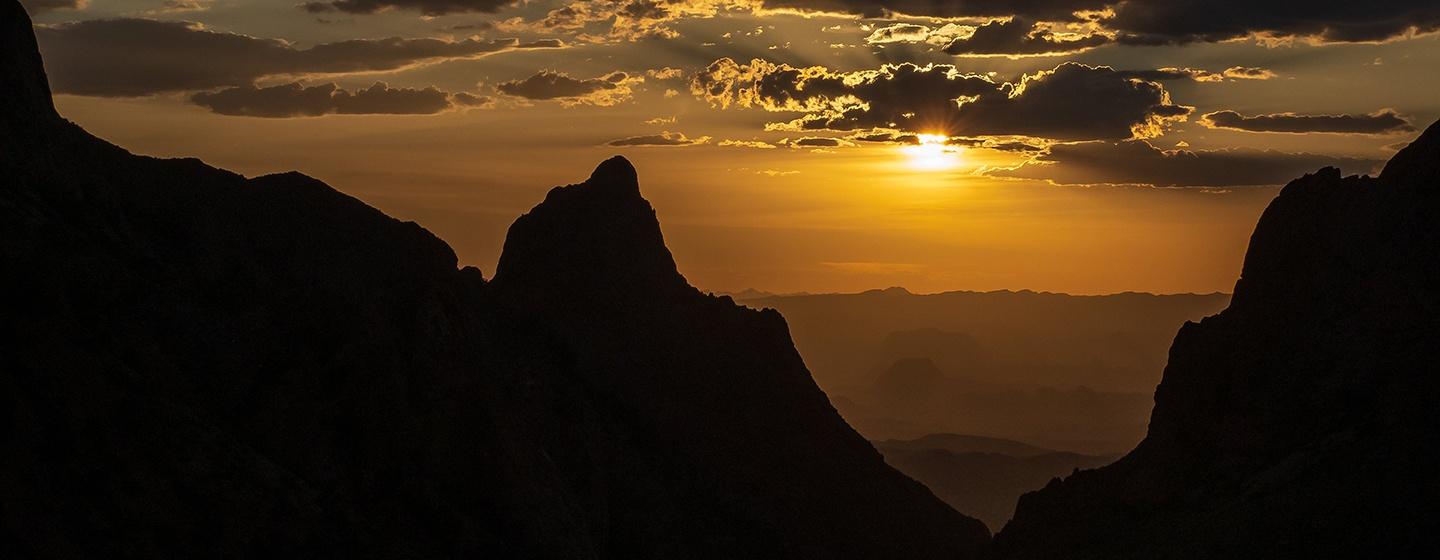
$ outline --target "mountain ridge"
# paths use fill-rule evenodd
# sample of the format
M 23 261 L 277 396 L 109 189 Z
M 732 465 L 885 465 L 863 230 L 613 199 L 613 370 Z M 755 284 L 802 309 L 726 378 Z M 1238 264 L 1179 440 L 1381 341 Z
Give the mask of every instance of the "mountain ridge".
M 1394 157 L 1380 177 L 1343 176 L 1330 167 L 1288 183 L 1259 220 L 1229 309 L 1180 329 L 1156 395 L 1148 435 L 1135 450 L 1111 466 L 1077 474 L 1022 497 L 1014 519 L 996 536 L 998 558 L 1147 556 L 1155 558 L 1272 557 L 1421 557 L 1440 550 L 1434 504 L 1440 503 L 1440 485 L 1431 466 L 1440 456 L 1440 446 L 1428 434 L 1440 427 L 1431 401 L 1440 391 L 1433 374 L 1433 349 L 1440 346 L 1440 232 L 1432 226 L 1440 216 L 1440 126 L 1438 122 Z
M 0 285 L 0 372 L 0 443 L 0 548 L 27 557 L 639 558 L 792 556 L 953 558 L 977 556 L 989 532 L 892 468 L 835 413 L 795 352 L 783 318 L 697 293 L 679 276 L 630 164 L 622 159 L 603 162 L 582 188 L 558 188 L 519 221 L 495 279 L 458 265 L 453 249 L 419 225 L 396 220 L 314 179 L 295 172 L 248 178 L 192 160 L 139 157 L 94 137 L 54 114 L 28 18 L 15 0 L 0 1 L 0 70 L 29 69 L 6 83 L 0 121 L 8 127 L 0 151 Z M 596 248 L 614 249 L 624 259 L 579 268 Z

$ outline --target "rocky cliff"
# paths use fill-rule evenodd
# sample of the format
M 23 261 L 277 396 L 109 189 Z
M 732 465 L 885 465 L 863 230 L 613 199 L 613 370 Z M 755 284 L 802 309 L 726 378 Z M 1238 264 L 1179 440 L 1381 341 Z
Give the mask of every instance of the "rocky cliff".
M 1440 124 L 1396 154 L 1379 177 L 1344 177 L 1332 167 L 1290 182 L 1264 213 L 1257 226 L 1229 309 L 1182 328 L 1175 340 L 1159 387 L 1147 438 L 1131 453 L 1110 467 L 1081 472 L 1022 498 L 1013 521 L 996 537 L 996 556 L 1008 558 L 1208 558 L 1429 557 L 1440 551 L 1440 469 L 1440 431 L 1440 387 L 1435 356 L 1440 340 Z
M 0 1 L 0 125 L 0 286 L 0 548 L 11 557 L 74 558 L 312 557 L 322 558 L 739 558 L 743 557 L 956 558 L 975 553 L 988 537 L 984 526 L 951 510 L 923 487 L 895 471 L 836 415 L 795 352 L 782 317 L 696 292 L 678 274 L 628 161 L 610 159 L 585 183 L 557 189 L 513 228 L 494 282 L 458 264 L 450 247 L 414 223 L 399 222 L 300 173 L 247 178 L 192 161 L 139 157 L 93 137 L 54 114 L 28 19 L 14 0 Z

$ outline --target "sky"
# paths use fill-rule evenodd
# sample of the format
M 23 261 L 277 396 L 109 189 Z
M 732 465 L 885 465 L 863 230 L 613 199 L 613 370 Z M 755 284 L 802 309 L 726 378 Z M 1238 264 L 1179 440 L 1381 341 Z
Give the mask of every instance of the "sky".
M 509 224 L 554 186 L 580 182 L 603 159 L 619 153 L 634 162 L 682 273 L 698 288 L 714 291 L 828 292 L 902 286 L 914 291 L 1025 289 L 1074 293 L 1230 291 L 1256 219 L 1287 180 L 1329 165 L 1349 174 L 1370 174 L 1440 115 L 1440 4 L 1430 0 L 1368 2 L 1193 0 L 518 0 L 21 0 L 31 11 L 58 108 L 64 116 L 133 152 L 161 157 L 194 157 L 250 177 L 299 169 L 398 218 L 418 222 L 452 244 L 462 262 L 492 274 Z

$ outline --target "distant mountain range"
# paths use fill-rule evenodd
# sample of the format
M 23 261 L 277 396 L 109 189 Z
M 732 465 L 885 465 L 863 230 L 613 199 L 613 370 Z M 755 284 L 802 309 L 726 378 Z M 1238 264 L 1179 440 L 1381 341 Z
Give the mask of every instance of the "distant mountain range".
M 1021 440 L 1053 448 L 1102 455 L 1127 452 L 1144 436 L 1155 387 L 1165 363 L 1168 346 L 1182 324 L 1219 312 L 1230 301 L 1227 294 L 1158 295 L 1129 293 L 1100 296 L 1082 296 L 1024 291 L 962 292 L 917 295 L 898 287 L 853 294 L 766 296 L 739 301 L 755 308 L 776 308 L 787 318 L 801 354 L 846 420 L 869 439 L 908 439 L 939 432 L 971 433 Z
M 955 509 L 977 517 L 991 527 L 1003 527 L 1013 514 L 1018 499 L 1023 493 L 1040 488 L 1054 478 L 1071 474 L 1077 469 L 1096 468 L 1112 462 L 1117 456 L 1095 456 L 1050 450 L 1011 440 L 954 434 L 932 434 L 912 440 L 889 440 L 873 442 L 889 463 L 927 486 Z

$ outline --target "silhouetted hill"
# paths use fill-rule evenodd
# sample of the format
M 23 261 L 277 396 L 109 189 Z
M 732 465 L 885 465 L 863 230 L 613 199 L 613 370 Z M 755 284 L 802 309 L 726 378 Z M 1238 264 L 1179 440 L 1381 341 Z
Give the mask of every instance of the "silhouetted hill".
M 1082 296 L 1024 291 L 958 292 L 918 295 L 898 287 L 855 294 L 788 295 L 741 300 L 746 306 L 776 308 L 787 318 L 802 356 L 849 423 L 869 439 L 908 439 L 939 432 L 969 433 L 1028 441 L 1043 446 L 1101 455 L 1128 451 L 1144 436 L 1152 402 L 1151 395 L 1163 369 L 1168 347 L 1181 324 L 1219 311 L 1230 301 L 1227 294 L 1160 295 L 1125 293 L 1102 296 Z M 896 397 L 893 368 L 925 359 L 942 375 L 910 379 L 905 397 Z
M 1440 389 L 1435 363 L 1440 334 L 1440 125 L 1433 126 L 1391 160 L 1379 177 L 1343 177 L 1332 167 L 1290 182 L 1258 222 L 1230 307 L 1220 314 L 1181 328 L 1157 394 L 1148 436 L 1133 452 L 1109 467 L 1082 472 L 1022 498 L 1014 520 L 997 536 L 998 555 L 1007 558 L 1418 558 L 1440 555 L 1440 469 L 1440 411 L 1435 405 Z
M 1222 310 L 1230 298 L 1225 294 L 1185 294 L 1161 295 L 1134 293 L 1088 296 L 1023 291 L 911 293 L 901 287 L 848 294 L 780 295 L 738 300 L 746 306 L 778 309 L 791 325 L 796 344 L 825 390 L 858 396 L 872 383 L 876 373 L 900 358 L 930 357 L 943 372 L 979 384 L 1017 388 L 1088 386 L 1103 391 L 1152 391 L 1164 366 L 1167 349 L 1177 329 L 1185 320 L 1195 320 Z
M 1057 451 L 1013 440 L 980 436 L 945 433 L 937 433 L 910 440 L 886 440 L 876 442 L 876 448 L 900 450 L 942 450 L 954 453 L 978 453 L 999 454 L 1022 458 L 1053 453 Z
M 869 390 L 877 401 L 892 407 L 902 407 L 920 405 L 936 396 L 935 390 L 944 380 L 944 375 L 929 358 L 903 358 L 896 361 L 888 368 L 879 374 Z
M 985 543 L 987 531 L 884 463 L 880 455 L 842 421 L 809 376 L 778 313 L 754 311 L 696 291 L 678 274 L 628 161 L 607 160 L 586 183 L 558 188 L 513 227 L 494 282 L 458 265 L 451 248 L 418 225 L 397 220 L 296 172 L 250 179 L 190 160 L 141 158 L 93 137 L 52 111 L 28 19 L 14 0 L 0 1 L 0 69 L 4 69 L 0 173 L 0 372 L 0 547 L 7 557 L 99 558 L 292 557 L 323 558 L 804 558 L 965 558 Z
M 957 510 L 977 517 L 991 527 L 1003 527 L 1013 514 L 1017 500 L 1023 493 L 1038 489 L 1056 477 L 1071 474 L 1077 469 L 1099 467 L 1114 460 L 1115 456 L 1094 456 L 1050 450 L 1011 440 L 952 434 L 933 434 L 913 440 L 891 440 L 876 442 L 876 447 L 885 457 L 887 462 L 924 484 Z

